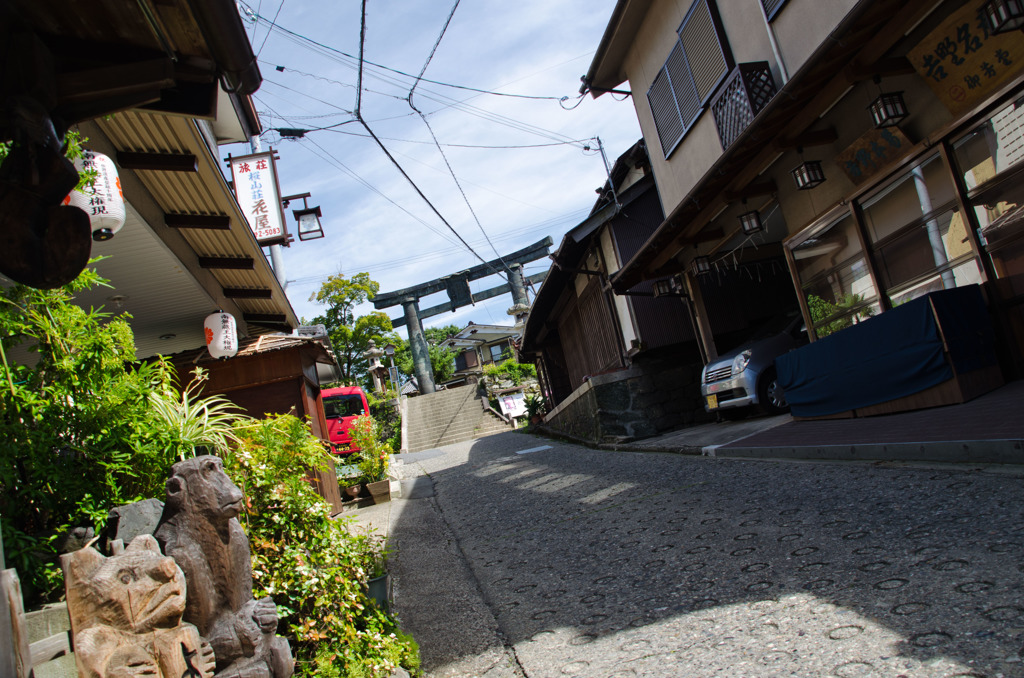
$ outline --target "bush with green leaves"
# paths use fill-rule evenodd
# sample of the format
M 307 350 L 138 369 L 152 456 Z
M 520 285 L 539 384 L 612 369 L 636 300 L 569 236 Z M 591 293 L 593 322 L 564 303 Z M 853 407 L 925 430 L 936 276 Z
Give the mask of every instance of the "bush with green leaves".
M 366 391 L 371 414 L 377 423 L 378 431 L 378 439 L 389 446 L 393 450 L 401 449 L 401 413 L 394 403 L 397 396 L 395 390 L 389 390 L 379 395 L 371 391 Z
M 89 268 L 73 282 L 55 290 L 38 290 L 20 285 L 0 290 L 0 438 L 0 517 L 8 566 L 18 568 L 30 605 L 62 594 L 62 581 L 56 559 L 56 542 L 71 526 L 102 526 L 110 508 L 146 497 L 162 495 L 167 469 L 175 459 L 173 454 L 143 422 L 153 421 L 151 399 L 169 386 L 174 370 L 164 360 L 135 365 L 134 341 L 126 315 L 115 317 L 101 311 L 83 309 L 71 303 L 76 293 L 106 282 Z M 15 362 L 16 348 L 32 357 Z
M 521 363 L 513 358 L 509 359 L 497 364 L 486 365 L 483 370 L 485 377 L 494 380 L 507 381 L 512 383 L 517 386 L 522 384 L 528 378 L 536 378 L 536 369 L 534 365 L 527 363 Z
M 418 649 L 410 637 L 400 632 L 395 619 L 368 599 L 365 587 L 381 551 L 378 538 L 371 533 L 353 531 L 346 518 L 331 519 L 329 506 L 314 490 L 302 469 L 326 466 L 331 460 L 321 441 L 310 433 L 307 423 L 287 414 L 241 424 L 234 429 L 241 444 L 225 457 L 225 470 L 245 494 L 244 524 L 251 544 L 255 596 L 272 595 L 278 606 L 283 633 L 291 637 L 297 675 L 323 676 L 327 678 L 366 678 L 389 675 L 397 665 L 418 674 Z
M 377 423 L 370 415 L 362 415 L 354 419 L 350 432 L 353 446 L 359 449 L 353 453 L 353 462 L 359 467 L 363 482 L 373 482 L 384 480 L 387 476 L 389 457 L 393 452 L 392 448 L 386 443 L 381 442 Z

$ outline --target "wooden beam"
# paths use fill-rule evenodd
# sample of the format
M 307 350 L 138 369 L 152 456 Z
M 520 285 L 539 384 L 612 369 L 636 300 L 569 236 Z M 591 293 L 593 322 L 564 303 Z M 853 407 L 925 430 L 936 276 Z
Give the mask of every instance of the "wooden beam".
M 204 257 L 200 256 L 197 261 L 202 268 L 213 269 L 250 270 L 254 270 L 254 259 L 250 257 Z
M 31 657 L 32 668 L 34 668 L 46 662 L 71 653 L 70 631 L 64 631 L 32 643 L 29 648 Z
M 171 88 L 175 85 L 173 63 L 167 57 L 134 63 L 110 65 L 86 70 L 60 73 L 56 78 L 59 105 L 66 105 L 105 99 L 114 96 Z
M 853 64 L 846 69 L 848 77 L 852 80 L 861 81 L 871 79 L 876 76 L 883 78 L 916 73 L 912 63 L 904 56 L 884 58 L 872 64 L 866 65 Z
M 287 319 L 284 314 L 277 314 L 247 313 L 243 313 L 243 321 L 256 323 L 285 324 Z
M 729 202 L 736 202 L 766 195 L 774 195 L 777 191 L 777 186 L 773 179 L 749 184 L 745 187 L 734 191 L 725 192 L 724 199 Z
M 194 154 L 180 153 L 150 153 L 117 151 L 117 163 L 121 168 L 137 170 L 172 171 L 179 172 L 198 172 L 197 159 Z
M 806 131 L 802 132 L 792 137 L 780 137 L 772 144 L 777 151 L 786 151 L 795 150 L 802 147 L 807 148 L 818 146 L 828 145 L 834 143 L 838 138 L 835 128 L 831 127 L 822 130 Z
M 720 228 L 708 229 L 702 229 L 693 239 L 693 243 L 703 243 L 721 238 L 724 234 L 723 228 L 719 227 Z
M 208 229 L 213 230 L 230 230 L 231 226 L 231 221 L 229 216 L 223 215 L 197 215 L 174 213 L 164 213 L 164 222 L 166 226 L 174 228 Z
M 260 288 L 223 288 L 223 293 L 226 297 L 236 299 L 267 299 L 272 298 L 273 294 L 272 290 Z

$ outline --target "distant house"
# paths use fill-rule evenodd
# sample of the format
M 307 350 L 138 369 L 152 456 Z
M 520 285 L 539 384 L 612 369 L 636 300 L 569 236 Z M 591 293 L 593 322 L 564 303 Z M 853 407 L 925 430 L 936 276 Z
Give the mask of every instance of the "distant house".
M 535 361 L 549 409 L 546 426 L 591 442 L 636 439 L 705 419 L 700 399 L 699 382 L 702 362 L 689 303 L 667 277 L 657 287 L 653 281 L 642 283 L 623 295 L 612 294 L 608 282 L 662 223 L 663 216 L 643 139 L 619 157 L 589 217 L 566 234 L 553 258 L 554 264 L 534 302 L 524 330 L 520 350 L 522 357 Z M 737 327 L 748 327 L 745 311 L 764 313 L 779 304 L 766 296 L 722 308 L 722 315 Z M 782 266 L 777 264 L 767 289 L 788 283 Z M 707 297 L 718 298 L 724 280 L 708 280 Z
M 463 380 L 468 383 L 476 383 L 482 374 L 485 365 L 498 364 L 515 356 L 515 344 L 520 332 L 516 327 L 480 324 L 470 322 L 467 326 L 443 342 L 444 346 L 457 350 L 453 381 Z

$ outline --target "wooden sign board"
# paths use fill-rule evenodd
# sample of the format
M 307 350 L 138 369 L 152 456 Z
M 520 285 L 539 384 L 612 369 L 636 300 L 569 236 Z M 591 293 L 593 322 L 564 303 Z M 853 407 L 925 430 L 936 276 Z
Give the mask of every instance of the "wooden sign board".
M 880 170 L 906 153 L 912 145 L 899 128 L 895 126 L 881 129 L 871 129 L 834 158 L 835 162 L 855 185 L 861 184 Z
M 1017 30 L 991 36 L 983 10 L 985 0 L 973 0 L 952 14 L 906 55 L 916 70 L 946 107 L 955 115 L 966 112 L 1020 72 L 1024 64 L 1024 32 Z
M 228 156 L 232 173 L 232 184 L 237 201 L 245 216 L 254 235 L 261 246 L 278 244 L 287 245 L 289 241 L 285 218 L 282 208 L 274 154 L 273 150 L 266 152 L 244 156 Z

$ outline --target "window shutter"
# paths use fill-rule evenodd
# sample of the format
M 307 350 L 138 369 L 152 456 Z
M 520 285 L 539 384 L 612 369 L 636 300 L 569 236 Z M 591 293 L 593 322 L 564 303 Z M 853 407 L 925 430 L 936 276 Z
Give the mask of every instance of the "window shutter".
M 666 70 L 663 66 L 648 92 L 648 98 L 663 151 L 666 157 L 683 135 L 684 129 L 671 89 L 671 84 Z
M 769 20 L 772 20 L 784 4 L 785 4 L 786 0 L 761 0 L 765 13 Z
M 700 112 L 701 103 L 690 72 L 681 44 L 677 43 L 671 52 L 665 67 L 667 71 L 683 126 L 688 128 Z
M 705 104 L 715 88 L 727 74 L 730 67 L 730 59 L 723 48 L 723 43 L 720 39 L 708 0 L 697 0 L 679 31 L 679 36 L 685 52 L 700 103 Z

